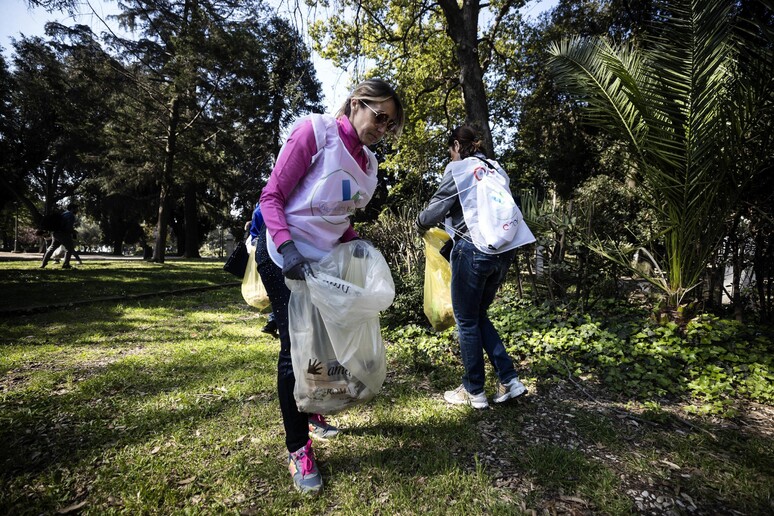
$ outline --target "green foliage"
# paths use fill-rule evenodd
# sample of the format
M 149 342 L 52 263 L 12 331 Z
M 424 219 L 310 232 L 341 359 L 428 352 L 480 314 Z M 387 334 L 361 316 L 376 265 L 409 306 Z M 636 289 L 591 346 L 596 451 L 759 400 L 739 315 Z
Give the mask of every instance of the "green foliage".
M 575 200 L 579 209 L 587 221 L 587 225 L 578 237 L 583 238 L 587 232 L 616 243 L 623 242 L 637 243 L 650 241 L 656 232 L 653 222 L 655 215 L 639 195 L 639 191 L 632 180 L 630 185 L 620 179 L 602 175 L 589 178 L 575 190 Z
M 540 274 L 536 274 L 535 279 L 546 291 L 532 292 L 532 297 L 539 302 L 543 299 L 565 301 L 573 299 L 585 304 L 611 297 L 621 297 L 624 292 L 619 286 L 620 267 L 591 253 L 588 247 L 589 236 L 593 227 L 611 229 L 614 223 L 606 217 L 616 206 L 616 195 L 606 196 L 613 208 L 600 205 L 601 214 L 596 211 L 596 188 L 591 188 L 593 199 L 582 194 L 576 203 L 558 203 L 551 199 L 540 199 L 534 190 L 522 192 L 521 201 L 525 219 L 536 237 L 538 251 L 542 259 Z M 607 186 L 614 191 L 617 187 L 611 179 Z M 626 233 L 615 233 L 616 238 L 626 238 Z M 527 253 L 527 258 L 534 261 L 534 255 Z M 597 183 L 597 177 L 589 181 Z
M 403 0 L 373 0 L 361 1 L 341 0 L 334 3 L 327 19 L 315 21 L 310 28 L 315 50 L 341 68 L 354 69 L 357 75 L 379 75 L 396 85 L 410 115 L 402 136 L 395 144 L 395 153 L 387 156 L 384 165 L 389 170 L 420 174 L 439 172 L 447 155 L 444 135 L 452 127 L 464 122 L 476 123 L 484 129 L 484 139 L 488 142 L 489 127 L 501 134 L 510 133 L 519 112 L 516 100 L 523 86 L 520 82 L 526 79 L 518 68 L 521 48 L 515 37 L 522 28 L 518 10 L 524 4 L 523 0 L 504 2 L 458 2 L 454 0 L 407 2 Z M 488 120 L 485 113 L 492 110 Z
M 372 241 L 376 248 L 380 250 L 387 260 L 395 283 L 396 295 L 392 308 L 383 317 L 388 327 L 420 322 L 423 311 L 423 254 L 414 224 L 417 211 L 405 205 L 394 211 L 387 210 L 380 214 L 375 222 L 368 224 L 357 224 L 356 228 L 362 237 Z
M 423 277 L 417 269 L 413 273 L 406 275 L 393 275 L 396 291 L 395 299 L 391 308 L 383 317 L 384 323 L 388 326 L 394 327 L 406 324 L 416 323 L 420 317 L 423 317 Z
M 99 46 L 90 35 L 74 29 L 69 35 L 79 43 L 73 46 L 64 45 L 53 40 L 45 41 L 39 37 L 22 38 L 14 42 L 13 68 L 6 71 L 3 60 L 4 86 L 8 88 L 3 98 L 5 105 L 1 128 L 4 154 L 8 156 L 4 164 L 3 188 L 26 208 L 34 222 L 61 202 L 75 194 L 84 180 L 96 172 L 93 161 L 102 151 L 95 134 L 110 115 L 107 100 L 113 89 L 110 79 L 100 82 L 93 80 L 93 75 L 101 71 Z
M 455 363 L 458 346 L 456 342 L 454 329 L 450 328 L 441 332 L 433 332 L 425 326 L 412 324 L 400 327 L 383 328 L 384 338 L 391 342 L 390 355 L 403 364 L 407 364 L 415 371 L 429 371 L 440 365 L 449 365 Z
M 770 80 L 760 81 L 760 72 L 747 77 L 733 64 L 737 60 L 755 62 L 764 68 L 772 66 L 771 51 L 760 52 L 732 36 L 738 20 L 734 18 L 734 3 L 729 1 L 698 2 L 682 1 L 662 2 L 659 23 L 653 25 L 641 48 L 630 42 L 619 44 L 605 38 L 572 37 L 552 46 L 550 64 L 557 79 L 585 108 L 586 121 L 624 140 L 629 147 L 648 194 L 642 198 L 650 203 L 657 216 L 664 254 L 653 253 L 654 276 L 644 276 L 666 295 L 670 307 L 673 311 L 698 283 L 714 251 L 725 234 L 725 225 L 715 222 L 731 216 L 742 185 L 766 170 L 755 158 L 745 157 L 751 148 L 742 133 L 755 127 L 753 112 L 766 109 L 771 93 Z M 614 251 L 600 242 L 594 250 L 626 267 L 631 258 L 625 246 L 614 246 Z M 763 94 L 748 96 L 744 84 L 748 83 Z M 738 161 L 748 161 L 753 166 L 737 166 Z
M 598 382 L 607 389 L 627 399 L 655 402 L 663 398 L 683 400 L 687 410 L 730 416 L 734 414 L 733 404 L 740 399 L 770 404 L 774 402 L 774 340 L 753 327 L 707 315 L 696 317 L 688 323 L 684 331 L 673 322 L 662 325 L 651 322 L 646 311 L 627 307 L 611 302 L 594 313 L 579 314 L 570 306 L 535 306 L 526 301 L 506 297 L 492 307 L 490 314 L 510 353 L 528 366 L 531 375 L 581 378 Z M 392 330 L 386 334 L 398 355 L 408 357 L 416 367 L 430 369 L 435 365 L 447 364 L 455 348 L 451 329 L 437 335 L 426 329 L 411 326 Z
M 738 397 L 764 403 L 774 402 L 774 343 L 770 337 L 760 334 L 748 326 L 707 315 L 699 316 L 689 322 L 684 333 L 676 324 L 658 325 L 647 321 L 644 312 L 622 313 L 614 307 L 594 315 L 573 313 L 566 307 L 551 309 L 531 307 L 522 302 L 512 301 L 499 306 L 495 312 L 500 330 L 507 337 L 508 349 L 515 355 L 526 359 L 535 375 L 552 374 L 592 377 L 612 391 L 634 399 L 657 399 L 661 397 L 687 397 L 686 402 L 700 404 L 705 411 L 732 414 L 731 404 Z

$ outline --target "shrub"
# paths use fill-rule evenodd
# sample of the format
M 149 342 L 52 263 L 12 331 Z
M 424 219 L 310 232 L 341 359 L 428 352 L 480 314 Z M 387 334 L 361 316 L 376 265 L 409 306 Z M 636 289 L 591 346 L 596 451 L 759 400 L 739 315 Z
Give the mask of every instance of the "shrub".
M 377 249 L 381 251 L 388 263 L 395 283 L 396 295 L 394 303 L 383 317 L 384 324 L 395 327 L 413 323 L 426 322 L 423 313 L 424 253 L 414 225 L 416 213 L 408 208 L 401 208 L 395 212 L 387 211 L 381 214 L 376 222 L 369 224 L 356 226 L 361 237 L 371 240 Z
M 596 383 L 625 399 L 651 403 L 667 400 L 687 403 L 684 410 L 726 416 L 734 415 L 736 401 L 746 400 L 770 404 L 774 402 L 774 344 L 770 335 L 761 328 L 703 314 L 691 319 L 683 330 L 673 323 L 657 324 L 650 319 L 646 310 L 617 302 L 600 303 L 594 313 L 582 313 L 571 305 L 539 306 L 515 297 L 512 288 L 507 286 L 489 312 L 509 352 L 532 375 L 542 378 L 571 376 Z M 436 334 L 423 327 L 414 325 L 386 331 L 396 354 L 407 356 L 415 368 L 428 370 L 449 364 L 457 352 L 453 330 Z

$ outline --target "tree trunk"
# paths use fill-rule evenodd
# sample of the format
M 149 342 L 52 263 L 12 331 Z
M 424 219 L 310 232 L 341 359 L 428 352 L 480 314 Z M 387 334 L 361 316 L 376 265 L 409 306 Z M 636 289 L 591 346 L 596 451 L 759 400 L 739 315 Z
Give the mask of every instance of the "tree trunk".
M 480 7 L 480 0 L 465 0 L 460 8 L 457 0 L 440 0 L 439 4 L 444 12 L 447 23 L 447 32 L 455 44 L 457 57 L 460 67 L 460 84 L 462 88 L 466 117 L 466 123 L 475 126 L 480 130 L 488 157 L 493 158 L 493 143 L 489 121 L 489 114 L 481 64 L 478 51 L 478 19 Z
M 174 160 L 176 148 L 177 130 L 179 122 L 179 96 L 175 94 L 170 103 L 170 113 L 167 134 L 167 140 L 165 150 L 165 159 L 160 188 L 157 227 L 157 232 L 153 257 L 152 261 L 156 263 L 164 263 L 167 235 L 167 229 L 169 216 L 168 211 L 168 195 L 173 175 Z
M 708 269 L 708 277 L 707 300 L 709 308 L 719 310 L 722 306 L 722 296 L 723 292 L 722 288 L 725 270 L 724 263 L 720 258 L 716 257 L 714 265 Z
M 156 263 L 164 263 L 165 258 L 168 222 L 168 211 L 167 202 L 168 188 L 166 184 L 162 184 L 160 189 L 158 214 L 157 221 L 157 231 L 152 261 Z
M 55 206 L 55 199 L 54 199 L 56 183 L 54 173 L 54 165 L 48 157 L 43 163 L 45 174 L 44 199 L 44 215 L 51 213 Z
M 743 318 L 743 312 L 741 290 L 741 278 L 744 267 L 743 248 L 743 242 L 742 242 L 735 238 L 733 242 L 733 263 L 732 279 L 733 307 L 736 321 L 742 322 Z
M 189 181 L 185 186 L 184 205 L 184 227 L 185 237 L 184 258 L 200 258 L 199 250 L 198 211 L 196 191 L 196 185 L 193 181 Z
M 770 299 L 765 289 L 767 282 L 766 264 L 770 261 L 766 259 L 766 240 L 762 231 L 754 229 L 754 243 L 755 248 L 753 260 L 753 268 L 756 288 L 759 299 L 760 309 L 760 321 L 767 321 L 769 316 L 770 308 Z M 771 286 L 771 281 L 768 281 L 769 287 Z

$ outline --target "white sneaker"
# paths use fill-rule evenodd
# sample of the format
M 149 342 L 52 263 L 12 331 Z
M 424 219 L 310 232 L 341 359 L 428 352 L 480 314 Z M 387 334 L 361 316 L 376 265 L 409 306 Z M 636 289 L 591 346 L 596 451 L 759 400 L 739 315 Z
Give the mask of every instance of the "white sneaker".
M 509 399 L 519 397 L 527 392 L 526 388 L 516 377 L 510 381 L 504 384 L 497 382 L 495 393 L 493 400 L 494 403 L 501 403 Z
M 444 399 L 449 403 L 457 405 L 466 404 L 478 409 L 483 409 L 488 408 L 489 405 L 486 397 L 484 393 L 475 394 L 471 394 L 465 389 L 464 385 L 460 385 L 457 389 L 444 392 Z

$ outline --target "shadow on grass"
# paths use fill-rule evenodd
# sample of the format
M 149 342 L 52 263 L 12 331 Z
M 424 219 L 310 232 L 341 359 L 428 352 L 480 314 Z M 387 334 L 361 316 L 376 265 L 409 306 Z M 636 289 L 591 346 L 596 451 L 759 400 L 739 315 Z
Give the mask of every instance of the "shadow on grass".
M 548 508 L 553 502 L 581 506 L 607 514 L 627 514 L 633 512 L 712 514 L 723 513 L 770 514 L 774 508 L 774 436 L 725 421 L 693 421 L 681 416 L 679 407 L 664 406 L 660 409 L 640 410 L 630 409 L 609 401 L 592 402 L 574 385 L 549 379 L 538 380 L 538 391 L 529 402 L 516 407 L 512 406 L 494 416 L 497 427 L 510 438 L 495 446 L 511 465 L 512 486 L 523 493 L 525 498 L 535 509 Z
M 212 308 L 233 311 L 233 292 L 175 300 L 175 308 L 166 307 L 163 297 L 143 303 L 145 317 L 117 306 L 96 306 L 70 312 L 57 312 L 17 319 L 13 325 L 3 325 L 6 339 L 13 343 L 7 352 L 23 352 L 16 368 L 5 371 L 0 409 L 0 464 L 5 484 L 18 476 L 38 474 L 43 471 L 69 467 L 85 458 L 99 455 L 109 448 L 118 449 L 142 442 L 153 435 L 196 425 L 246 403 L 245 398 L 252 395 L 264 400 L 275 399 L 274 386 L 259 386 L 266 373 L 272 378 L 277 352 L 270 347 L 244 346 L 246 339 L 233 324 L 217 331 L 218 345 L 206 346 L 206 337 L 213 329 Z M 233 385 L 228 392 L 219 390 L 222 385 Z M 255 317 L 256 313 L 245 311 L 246 317 Z M 152 338 L 145 334 L 153 326 Z M 51 342 L 52 347 L 37 348 Z
M 415 431 L 412 425 L 378 426 L 352 430 L 356 434 L 366 437 L 383 432 L 387 436 L 408 434 L 421 445 L 402 450 L 404 457 L 388 452 L 368 456 L 361 462 L 395 460 L 406 477 L 428 474 L 438 454 L 446 458 L 451 450 L 454 462 L 472 475 L 480 467 L 491 477 L 494 486 L 538 512 L 628 514 L 633 512 L 711 514 L 725 513 L 774 514 L 774 430 L 771 420 L 753 427 L 742 420 L 735 421 L 687 417 L 680 403 L 645 406 L 607 399 L 598 382 L 569 381 L 549 374 L 527 382 L 532 392 L 526 397 L 472 413 L 458 426 L 443 420 Z M 433 372 L 406 369 L 394 377 L 393 390 L 401 394 L 414 389 L 436 397 L 458 377 L 461 366 L 439 365 Z M 599 399 L 588 396 L 592 391 Z
M 55 310 L 47 313 L 18 316 L 9 321 L 0 321 L 2 332 L 1 342 L 5 344 L 33 345 L 54 344 L 66 347 L 96 344 L 117 347 L 148 341 L 148 330 L 153 329 L 154 342 L 171 342 L 195 338 L 202 332 L 211 332 L 213 328 L 212 310 L 217 311 L 217 307 L 234 299 L 234 289 L 225 288 L 204 293 L 195 293 L 184 297 L 174 296 L 174 302 L 170 302 L 167 296 L 161 295 L 145 300 L 134 300 L 117 304 L 113 302 L 97 303 L 82 307 Z M 258 314 L 248 307 L 238 306 L 237 309 L 244 313 L 246 317 L 254 317 Z M 182 327 L 176 326 L 182 321 L 186 324 Z
M 13 317 L 21 310 L 40 310 L 48 306 L 66 303 L 90 303 L 99 300 L 110 300 L 197 288 L 213 287 L 224 284 L 235 285 L 235 278 L 222 270 L 222 264 L 214 262 L 195 262 L 155 264 L 147 262 L 131 262 L 89 261 L 85 265 L 66 270 L 52 268 L 39 270 L 37 265 L 26 262 L 0 263 L 0 282 L 4 289 L 4 294 L 0 300 L 0 316 Z
M 36 474 L 46 469 L 72 465 L 84 458 L 103 452 L 105 447 L 120 448 L 140 442 L 155 434 L 165 433 L 182 426 L 193 427 L 205 420 L 216 418 L 224 411 L 247 402 L 242 395 L 228 395 L 215 390 L 215 386 L 229 384 L 234 371 L 243 370 L 251 364 L 270 364 L 275 353 L 254 350 L 242 354 L 221 359 L 212 355 L 202 361 L 201 355 L 177 356 L 169 363 L 152 366 L 143 364 L 141 360 L 95 367 L 87 372 L 88 377 L 74 385 L 71 393 L 37 396 L 34 400 L 5 403 L 0 440 L 6 444 L 0 453 L 3 476 L 12 477 L 22 474 Z M 275 396 L 273 386 L 258 393 L 262 400 L 272 400 Z M 250 383 L 244 386 L 247 392 L 256 394 Z
M 480 411 L 447 407 L 440 398 L 442 391 L 459 385 L 460 363 L 428 364 L 428 369 L 413 370 L 404 363 L 394 363 L 383 393 L 362 410 L 370 416 L 357 419 L 341 440 L 322 447 L 322 469 L 333 494 L 324 494 L 319 513 L 338 508 L 334 493 L 351 489 L 363 499 L 359 509 L 443 512 L 445 499 L 434 496 L 466 491 L 461 501 L 482 504 L 466 506 L 468 512 L 519 512 L 512 500 L 526 500 L 529 507 L 556 513 L 604 513 L 660 512 L 656 506 L 640 511 L 631 492 L 648 491 L 673 505 L 660 508 L 704 514 L 740 512 L 770 514 L 774 477 L 772 436 L 739 431 L 722 422 L 692 423 L 665 410 L 642 413 L 610 402 L 593 403 L 574 385 L 539 375 L 534 391 L 525 399 Z M 0 509 L 21 509 L 33 483 L 71 472 L 90 479 L 99 474 L 89 464 L 110 458 L 119 451 L 170 434 L 234 418 L 251 395 L 275 405 L 275 352 L 272 347 L 240 346 L 248 337 L 232 323 L 242 321 L 242 314 L 234 315 L 239 293 L 215 292 L 167 301 L 163 298 L 130 305 L 144 307 L 140 312 L 107 304 L 65 312 L 53 312 L 2 325 L 7 340 L 12 339 L 6 350 L 26 355 L 17 362 L 35 366 L 37 373 L 18 368 L 5 373 L 18 378 L 18 385 L 3 390 L 0 405 L 0 439 L 7 444 L 0 452 L 0 482 L 9 494 L 0 495 Z M 258 430 L 260 444 L 271 446 L 264 465 L 241 456 L 223 466 L 243 468 L 238 482 L 254 477 L 265 484 L 238 484 L 248 497 L 266 497 L 276 513 L 305 505 L 290 494 L 290 480 L 282 462 L 278 420 Z M 134 476 L 164 477 L 156 492 L 158 505 L 143 505 L 140 511 L 225 511 L 221 506 L 201 506 L 164 498 L 170 491 L 183 489 L 167 478 L 186 470 L 189 448 L 176 462 L 160 463 L 160 474 L 138 459 Z M 75 487 L 59 478 L 31 514 L 58 507 L 62 499 L 79 499 Z M 146 480 L 130 481 L 123 496 L 133 496 Z M 404 504 L 385 505 L 381 489 Z M 502 505 L 484 505 L 484 491 Z M 229 348 L 207 345 L 208 335 Z M 225 313 L 232 314 L 227 328 L 218 319 Z M 104 351 L 102 358 L 89 359 L 88 351 Z M 444 489 L 437 483 L 451 477 Z M 579 387 L 594 388 L 578 379 Z M 245 319 L 256 314 L 243 310 Z

